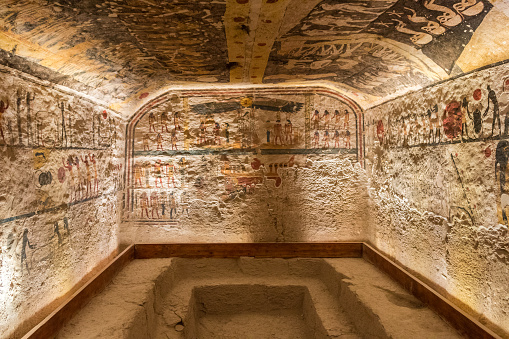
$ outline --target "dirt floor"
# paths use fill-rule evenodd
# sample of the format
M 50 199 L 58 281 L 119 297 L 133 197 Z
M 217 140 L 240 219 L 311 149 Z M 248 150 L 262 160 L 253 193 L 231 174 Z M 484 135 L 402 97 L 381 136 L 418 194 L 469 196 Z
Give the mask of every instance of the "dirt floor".
M 293 338 L 461 338 L 459 334 L 430 310 L 373 266 L 361 259 L 260 259 L 250 258 L 228 259 L 172 259 L 137 260 L 127 266 L 108 287 L 67 324 L 56 338 L 145 338 L 168 339 Z

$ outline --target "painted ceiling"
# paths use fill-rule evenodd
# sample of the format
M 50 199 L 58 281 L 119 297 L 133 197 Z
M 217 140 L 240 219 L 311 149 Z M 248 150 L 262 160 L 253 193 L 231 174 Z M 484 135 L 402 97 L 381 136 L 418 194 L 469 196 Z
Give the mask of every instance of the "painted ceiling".
M 337 87 L 366 107 L 380 100 L 509 58 L 509 0 L 214 0 L 0 0 L 0 63 L 24 69 L 21 64 L 30 62 L 31 68 L 59 80 L 65 84 L 85 88 L 94 95 L 105 94 L 119 102 L 139 100 L 163 87 L 175 84 L 275 84 L 321 82 Z

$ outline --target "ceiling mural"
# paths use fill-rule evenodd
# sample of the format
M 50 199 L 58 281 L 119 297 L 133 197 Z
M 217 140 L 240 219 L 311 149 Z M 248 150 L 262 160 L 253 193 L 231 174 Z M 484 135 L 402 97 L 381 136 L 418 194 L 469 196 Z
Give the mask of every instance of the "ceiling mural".
M 46 80 L 54 81 L 94 96 L 101 96 L 120 105 L 139 101 L 169 85 L 240 84 L 265 84 L 326 82 L 348 93 L 366 107 L 371 103 L 451 77 L 507 58 L 504 29 L 509 23 L 508 11 L 501 0 L 248 0 L 85 0 L 0 0 L 0 64 L 44 75 Z M 481 56 L 477 46 L 491 51 Z M 485 34 L 492 29 L 500 34 Z
M 368 0 L 341 2 L 334 0 L 324 0 L 319 3 L 294 27 L 282 36 L 273 46 L 264 78 L 267 83 L 300 79 L 328 80 L 342 83 L 374 96 L 383 97 L 402 89 L 428 85 L 451 74 L 455 62 L 479 25 L 493 6 L 488 0 L 459 0 L 455 2 L 440 0 L 409 0 L 387 1 Z

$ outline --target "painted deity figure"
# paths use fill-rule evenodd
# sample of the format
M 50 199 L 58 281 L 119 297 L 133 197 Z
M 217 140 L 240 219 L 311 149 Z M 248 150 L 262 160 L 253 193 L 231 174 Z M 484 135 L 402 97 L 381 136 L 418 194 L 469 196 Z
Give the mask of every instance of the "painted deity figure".
M 152 219 L 154 219 L 154 211 L 156 214 L 158 220 L 160 218 L 158 210 L 159 200 L 158 193 L 155 191 L 153 191 L 150 196 L 150 200 L 151 212 Z
M 141 196 L 140 197 L 141 218 L 143 218 L 144 212 L 146 213 L 146 218 L 150 219 L 148 212 L 149 202 L 149 200 L 147 192 L 142 192 Z
M 147 132 L 145 135 L 144 133 L 143 140 L 143 149 L 144 151 L 148 151 L 150 150 L 149 143 L 150 137 L 149 139 L 149 135 Z
M 156 150 L 161 150 L 162 152 L 163 148 L 163 137 L 161 133 L 158 133 L 156 137 L 156 141 L 157 145 Z
M 155 134 L 156 130 L 156 118 L 153 112 L 150 112 L 148 117 L 149 127 L 149 132 L 152 132 L 152 130 Z
M 176 130 L 174 130 L 172 131 L 171 140 L 171 146 L 172 150 L 178 150 L 177 145 L 178 140 Z
M 277 145 L 279 139 L 279 144 L 282 145 L 283 145 L 282 132 L 282 125 L 280 121 L 278 119 L 274 125 L 273 132 L 274 130 L 274 141 L 273 139 L 274 145 Z
M 313 123 L 313 129 L 318 130 L 319 128 L 320 119 L 320 115 L 318 110 L 315 110 L 311 118 L 311 120 Z
M 202 145 L 206 143 L 206 126 L 204 121 L 202 120 L 201 119 L 199 130 L 200 128 L 199 137 L 199 144 L 203 144 Z
M 169 133 L 168 126 L 168 115 L 166 111 L 163 111 L 161 114 L 160 118 L 161 122 L 161 133 L 163 133 L 165 129 L 167 133 Z
M 340 134 L 338 130 L 335 130 L 334 135 L 334 148 L 339 148 L 340 146 Z
M 293 126 L 290 120 L 288 118 L 286 123 L 284 127 L 285 141 L 286 144 L 293 144 Z
M 180 113 L 177 111 L 175 111 L 173 116 L 174 124 L 174 129 L 177 130 L 181 130 L 180 123 Z
M 328 148 L 330 147 L 329 142 L 329 134 L 328 130 L 326 130 L 324 131 L 323 142 L 323 146 L 324 148 Z
M 345 133 L 344 141 L 345 147 L 346 148 L 350 149 L 351 148 L 351 144 L 350 140 L 351 138 L 350 131 L 347 129 Z
M 174 219 L 174 213 L 176 218 L 177 214 L 177 203 L 175 195 L 172 191 L 170 194 L 170 219 Z
M 70 200 L 73 201 L 77 200 L 75 186 L 75 175 L 73 171 L 73 161 L 71 155 L 66 162 L 63 158 L 62 161 L 63 167 L 67 169 L 69 171 L 70 177 L 70 182 L 68 186 L 69 186 L 70 192 L 69 197 L 70 195 Z M 74 199 L 73 197 L 74 194 Z
M 335 128 L 340 128 L 341 115 L 339 111 L 339 110 L 336 109 L 334 112 L 334 122 Z
M 154 169 L 153 173 L 155 178 L 155 187 L 158 188 L 158 183 L 160 183 L 161 187 L 162 188 L 163 188 L 162 177 L 162 169 L 161 160 L 159 159 L 154 163 L 153 167 Z
M 319 132 L 317 131 L 315 131 L 314 136 L 314 148 L 319 148 L 319 141 L 320 137 L 319 136 Z
M 349 111 L 345 109 L 344 118 L 344 129 L 348 129 L 349 125 L 350 115 Z
M 134 170 L 135 186 L 141 187 L 143 186 L 142 181 L 143 172 L 142 174 L 142 168 L 139 164 L 135 164 L 134 166 Z
M 328 130 L 330 127 L 331 116 L 328 110 L 325 110 L 323 115 L 324 125 L 324 129 Z
M 172 162 L 171 160 L 166 164 L 167 180 L 167 184 L 169 188 L 170 186 L 170 181 L 172 182 L 172 186 L 175 187 L 175 167 Z

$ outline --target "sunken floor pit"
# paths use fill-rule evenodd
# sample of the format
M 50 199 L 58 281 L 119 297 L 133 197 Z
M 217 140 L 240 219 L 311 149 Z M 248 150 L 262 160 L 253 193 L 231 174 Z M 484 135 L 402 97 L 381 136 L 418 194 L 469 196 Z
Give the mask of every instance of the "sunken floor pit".
M 311 259 L 265 259 L 242 257 L 234 259 L 205 258 L 201 259 L 177 258 L 136 260 L 127 265 L 113 280 L 111 284 L 76 315 L 57 335 L 58 339 L 91 338 L 148 338 L 167 339 L 292 338 L 461 338 L 458 333 L 438 316 L 400 286 L 372 265 L 361 258 Z

